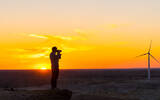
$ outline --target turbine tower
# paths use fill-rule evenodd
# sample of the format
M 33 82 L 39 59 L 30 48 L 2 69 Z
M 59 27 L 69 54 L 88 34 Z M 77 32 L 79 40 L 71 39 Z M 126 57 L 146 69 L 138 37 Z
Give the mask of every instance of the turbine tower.
M 152 42 L 151 40 L 150 45 L 148 52 L 140 55 L 136 57 L 145 56 L 143 55 L 148 55 L 148 80 L 152 79 L 151 78 L 150 71 L 151 73 L 150 68 L 150 57 L 151 57 L 157 62 L 160 64 L 160 63 L 151 53 L 151 48 Z

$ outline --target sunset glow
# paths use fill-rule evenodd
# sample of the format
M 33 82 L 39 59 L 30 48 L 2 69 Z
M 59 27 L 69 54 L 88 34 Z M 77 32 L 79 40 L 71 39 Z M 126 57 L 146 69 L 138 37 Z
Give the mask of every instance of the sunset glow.
M 42 67 L 41 70 L 46 70 L 48 68 Z
M 60 61 L 60 69 L 106 69 L 119 68 L 117 69 L 126 68 L 147 68 L 147 57 L 143 57 L 135 58 L 136 56 L 145 52 L 148 50 L 150 41 L 151 39 L 153 41 L 152 50 L 152 54 L 160 61 L 160 12 L 159 14 L 160 6 L 160 1 L 156 0 L 100 0 L 98 3 L 97 0 L 67 0 L 62 2 L 58 0 L 57 1 L 47 0 L 14 0 L 12 1 L 4 0 L 0 2 L 1 10 L 0 23 L 0 43 L 1 47 L 0 52 L 0 69 L 50 69 L 50 64 L 49 55 L 53 46 L 56 46 L 60 49 L 62 49 L 62 58 Z M 159 68 L 160 66 L 153 60 L 151 63 L 152 68 Z
M 36 69 L 40 69 L 43 70 L 50 69 L 50 65 L 48 64 L 41 63 L 37 64 L 33 66 L 35 70 Z

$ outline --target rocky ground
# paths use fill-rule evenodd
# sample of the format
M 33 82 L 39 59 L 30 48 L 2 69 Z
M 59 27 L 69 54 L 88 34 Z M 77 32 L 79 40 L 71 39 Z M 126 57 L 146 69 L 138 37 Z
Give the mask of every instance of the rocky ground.
M 72 92 L 72 96 L 71 100 L 160 100 L 160 69 L 152 69 L 151 74 L 151 80 L 147 80 L 147 70 L 140 69 L 138 70 L 62 70 L 58 82 L 58 88 L 63 89 L 71 90 Z M 0 74 L 0 86 L 2 90 L 0 90 L 0 100 L 33 100 L 30 98 L 34 98 L 34 100 L 41 100 L 40 98 L 44 99 L 45 100 L 66 100 L 66 96 L 64 99 L 62 94 L 61 96 L 60 94 L 61 99 L 57 98 L 55 98 L 55 92 L 48 90 L 51 88 L 49 87 L 50 81 L 50 72 L 27 71 L 1 71 Z M 15 89 L 11 89 L 12 86 Z
M 132 81 L 126 80 L 121 80 L 117 81 L 107 82 L 103 81 L 99 82 L 88 85 L 83 85 L 81 89 L 77 90 L 74 90 L 73 88 L 73 95 L 72 100 L 160 100 L 160 80 L 150 80 L 152 81 L 144 80 L 130 80 Z
M 8 89 L 3 89 L 5 90 L 0 90 L 0 100 L 70 100 L 72 95 L 72 92 L 68 90 L 62 90 L 58 89 L 52 90 L 24 90 Z

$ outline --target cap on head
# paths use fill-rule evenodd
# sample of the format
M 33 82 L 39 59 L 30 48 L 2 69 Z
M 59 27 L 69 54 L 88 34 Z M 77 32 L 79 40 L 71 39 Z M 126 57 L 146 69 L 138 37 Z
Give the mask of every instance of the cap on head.
M 53 47 L 52 50 L 54 52 L 58 51 L 57 50 L 57 47 Z

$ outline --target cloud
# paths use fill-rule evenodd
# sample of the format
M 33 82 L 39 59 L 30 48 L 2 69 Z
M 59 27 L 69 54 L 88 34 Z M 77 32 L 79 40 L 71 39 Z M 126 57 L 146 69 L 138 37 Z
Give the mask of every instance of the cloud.
M 86 51 L 91 49 L 91 47 L 83 45 L 78 41 L 82 41 L 86 40 L 86 36 L 85 38 L 84 34 L 79 34 L 81 33 L 83 33 L 79 31 L 81 30 L 78 30 L 76 31 L 80 33 L 77 35 L 70 36 L 54 35 L 48 35 L 32 34 L 27 34 L 27 36 L 35 38 L 44 39 L 47 41 L 43 42 L 42 41 L 41 47 L 36 46 L 34 47 L 29 48 L 25 47 L 26 48 L 21 48 L 7 49 L 11 52 L 12 52 L 13 57 L 19 58 L 30 59 L 44 58 L 48 58 L 49 56 L 50 51 L 51 53 L 51 46 L 57 46 L 58 48 L 63 50 L 62 54 L 63 53 L 69 53 L 75 51 Z M 77 42 L 78 44 L 75 43 Z
M 67 40 L 65 41 L 79 40 L 86 40 L 86 36 L 85 38 L 83 34 L 83 37 L 82 34 L 78 36 L 68 36 L 54 35 L 55 36 L 49 35 L 45 35 L 33 34 L 29 34 L 28 36 L 36 38 L 44 39 L 53 40 L 65 40 L 63 41 Z
M 18 58 L 31 59 L 44 58 L 48 58 L 51 51 L 51 47 L 43 47 L 45 48 L 33 49 L 18 49 L 20 48 L 16 49 L 10 51 L 14 51 L 14 54 L 11 56 Z M 79 46 L 75 47 L 67 46 L 62 44 L 61 47 L 61 48 L 63 52 L 61 53 L 68 53 L 76 51 L 87 51 L 93 49 L 91 47 L 85 46 Z
M 44 39 L 48 39 L 49 38 L 44 35 L 31 34 L 28 35 L 31 37 L 40 38 Z
M 66 51 L 73 51 L 77 50 L 77 44 L 75 44 L 76 40 L 77 42 L 86 40 L 86 37 L 83 35 L 77 34 L 79 35 L 68 36 L 56 35 L 52 36 L 54 35 L 45 35 L 33 34 L 29 34 L 28 36 L 36 38 L 45 39 L 48 41 L 44 41 L 50 45 L 53 45 L 59 47 L 60 49 L 64 49 Z M 76 46 L 73 46 L 74 45 Z M 79 48 L 78 49 L 79 51 Z
M 87 51 L 93 49 L 93 46 L 92 48 L 88 46 L 82 46 L 74 47 L 70 47 L 63 45 L 62 46 L 62 50 L 65 52 L 63 53 L 67 53 L 75 51 Z
M 11 49 L 9 48 L 4 49 L 11 52 L 22 53 L 32 53 L 39 52 L 43 52 L 47 49 L 43 48 L 15 48 Z
M 73 37 L 69 36 L 62 36 L 54 35 L 56 36 L 47 35 L 43 35 L 33 34 L 29 34 L 30 37 L 32 37 L 44 39 L 53 39 L 51 40 L 55 39 L 66 40 L 73 40 Z
M 15 48 L 14 49 L 6 48 L 5 50 L 12 52 L 26 52 L 26 50 L 25 49 Z
M 73 40 L 73 37 L 61 36 L 56 36 L 52 37 L 55 38 L 65 40 Z
M 50 51 L 50 48 L 44 47 L 40 47 L 42 48 L 38 47 L 39 48 L 36 47 L 33 48 L 29 49 L 31 48 L 27 49 L 29 48 L 25 49 L 27 48 L 17 48 L 11 49 L 7 48 L 9 49 L 6 48 L 6 50 L 10 52 L 12 57 L 21 58 L 40 58 L 44 57 L 45 59 L 46 55 L 47 57 Z
M 40 53 L 38 54 L 24 54 L 19 56 L 19 58 L 39 58 L 47 56 L 45 55 L 47 54 Z

